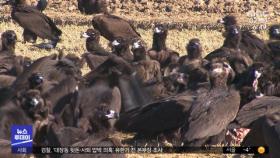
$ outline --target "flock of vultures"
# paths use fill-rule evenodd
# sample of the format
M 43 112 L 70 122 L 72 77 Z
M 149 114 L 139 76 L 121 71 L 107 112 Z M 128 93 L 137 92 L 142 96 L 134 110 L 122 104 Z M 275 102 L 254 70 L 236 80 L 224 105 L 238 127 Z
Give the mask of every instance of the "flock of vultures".
M 78 0 L 78 7 L 82 14 L 96 14 L 92 21 L 93 28 L 90 28 L 80 36 L 86 38 L 86 52 L 80 58 L 74 54 L 52 54 L 33 61 L 26 57 L 15 55 L 17 36 L 13 30 L 2 30 L 0 47 L 0 155 L 6 157 L 12 157 L 9 152 L 10 129 L 11 125 L 33 125 L 33 146 L 108 146 L 137 145 L 184 146 L 227 145 L 256 146 L 263 145 L 269 146 L 269 155 L 264 155 L 273 158 L 280 158 L 280 25 L 271 25 L 268 31 L 270 39 L 266 41 L 262 40 L 249 31 L 242 31 L 238 25 L 236 17 L 228 15 L 217 22 L 224 24 L 224 41 L 223 45 L 203 58 L 202 53 L 203 48 L 199 39 L 195 38 L 186 43 L 186 53 L 180 51 L 181 57 L 177 51 L 169 49 L 165 42 L 168 37 L 168 28 L 162 24 L 156 24 L 154 28 L 152 48 L 148 48 L 140 35 L 128 21 L 107 12 L 105 2 L 96 0 Z M 50 41 L 36 46 L 43 49 L 55 49 L 56 45 L 60 40 L 62 32 L 51 19 L 43 13 L 48 1 L 40 0 L 37 6 L 28 5 L 27 1 L 21 0 L 6 0 L 3 5 L 12 5 L 11 17 L 23 30 L 23 41 L 36 43 L 37 37 Z M 113 135 L 116 131 L 135 134 L 131 140 L 121 141 Z M 102 155 L 47 155 L 51 157 L 93 157 Z M 100 43 L 100 36 L 104 37 L 109 41 L 110 51 L 103 48 Z M 92 69 L 89 73 L 82 75 L 81 69 L 85 63 Z M 126 157 L 122 154 L 117 155 L 103 155 L 103 157 Z M 41 155 L 34 155 L 40 157 L 45 157 Z

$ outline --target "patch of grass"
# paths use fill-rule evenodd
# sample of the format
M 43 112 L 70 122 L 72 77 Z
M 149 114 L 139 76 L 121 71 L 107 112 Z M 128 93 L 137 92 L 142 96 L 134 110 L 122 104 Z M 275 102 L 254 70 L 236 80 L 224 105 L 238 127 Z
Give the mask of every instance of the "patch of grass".
M 37 48 L 28 43 L 26 44 L 22 43 L 23 40 L 22 35 L 22 28 L 11 22 L 6 23 L 0 23 L 0 32 L 10 29 L 15 31 L 18 37 L 19 42 L 17 43 L 16 50 L 16 54 L 21 55 L 27 56 L 33 59 L 36 59 L 43 56 L 54 53 L 58 53 L 58 49 L 62 51 L 66 54 L 69 53 L 73 53 L 79 56 L 86 51 L 85 46 L 85 39 L 80 39 L 80 33 L 87 30 L 88 26 L 80 26 L 70 25 L 58 26 L 63 32 L 62 37 L 62 41 L 58 44 L 57 49 L 51 50 L 52 51 L 42 50 Z M 203 46 L 203 50 L 204 50 L 203 54 L 205 55 L 214 50 L 220 47 L 223 43 L 224 38 L 222 37 L 222 33 L 218 31 L 212 30 L 198 30 L 200 31 L 192 30 L 185 30 L 178 31 L 180 30 L 170 30 L 167 39 L 167 46 L 181 54 L 181 55 L 186 54 L 185 46 L 188 41 L 193 38 L 199 38 Z M 148 47 L 151 47 L 152 43 L 152 30 L 147 31 L 142 29 L 136 30 L 140 33 L 144 41 L 147 43 Z M 264 39 L 267 39 L 267 33 L 264 31 L 261 32 L 256 35 Z M 105 38 L 101 38 L 101 42 L 104 47 L 108 49 L 108 42 Z M 43 41 L 39 40 L 36 42 L 39 43 Z

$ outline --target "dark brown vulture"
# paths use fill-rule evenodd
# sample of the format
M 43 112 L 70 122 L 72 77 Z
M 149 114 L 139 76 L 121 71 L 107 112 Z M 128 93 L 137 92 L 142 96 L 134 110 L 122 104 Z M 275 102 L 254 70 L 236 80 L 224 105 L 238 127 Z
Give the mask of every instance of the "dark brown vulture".
M 211 137 L 216 136 L 223 132 L 226 129 L 230 122 L 234 120 L 237 114 L 239 108 L 240 100 L 240 96 L 238 91 L 231 87 L 227 86 L 228 79 L 230 79 L 233 72 L 230 66 L 226 63 L 222 63 L 212 63 L 210 67 L 210 78 L 211 86 L 210 90 L 204 93 L 198 94 L 196 101 L 193 103 L 188 115 L 186 122 L 183 128 L 182 134 L 182 138 L 185 146 L 199 146 L 208 144 Z
M 172 60 L 171 60 L 173 56 L 179 57 L 179 55 L 176 51 L 169 49 L 166 45 L 166 41 L 168 33 L 168 28 L 165 26 L 161 24 L 157 24 L 154 29 L 153 37 L 153 41 L 152 48 L 148 50 L 148 55 L 149 55 L 151 59 L 156 60 L 160 63 L 162 68 L 168 67 L 170 63 L 171 65 Z M 173 62 L 177 63 L 179 58 L 177 58 L 177 59 L 178 60 Z
M 272 60 L 269 49 L 263 40 L 259 38 L 251 32 L 249 31 L 241 31 L 241 38 L 240 45 L 240 49 L 244 51 L 255 61 L 264 62 L 267 64 Z M 235 16 L 228 15 L 218 21 L 218 22 L 223 24 L 224 26 L 226 31 L 231 26 L 238 26 L 238 24 L 237 20 Z
M 100 105 L 94 105 L 92 108 L 91 112 L 91 116 L 89 122 L 93 132 L 92 135 L 90 135 L 85 139 L 74 144 L 72 144 L 72 146 L 81 147 L 87 146 L 96 147 L 98 146 L 101 147 L 111 146 L 109 147 L 118 146 L 122 146 L 121 142 L 113 136 L 109 135 L 113 133 L 110 129 L 110 125 L 109 120 L 114 119 L 116 119 L 118 115 L 112 110 L 108 106 Z M 125 155 L 121 154 L 93 154 L 95 155 L 89 154 L 84 154 L 80 155 L 74 154 L 66 154 L 62 156 L 64 157 L 62 158 L 80 158 L 84 157 L 89 158 L 96 157 L 101 158 L 105 158 L 109 157 L 110 158 L 114 158 L 125 157 Z
M 13 20 L 14 20 L 22 27 L 27 31 L 43 39 L 47 39 L 51 41 L 50 43 L 43 45 L 42 44 L 42 48 L 46 48 L 48 49 L 55 48 L 60 39 L 60 37 L 62 33 L 60 29 L 56 26 L 52 19 L 47 16 L 41 12 L 36 8 L 29 6 L 25 4 L 24 0 L 18 0 L 12 1 L 14 0 L 9 0 L 8 3 L 12 5 L 12 11 L 11 15 Z
M 280 153 L 279 151 L 280 139 L 280 108 L 279 106 L 280 102 L 280 98 L 276 97 L 264 96 L 265 97 L 258 98 L 247 104 L 243 106 L 240 110 L 236 118 L 241 127 L 250 128 L 250 132 L 246 136 L 243 141 L 241 145 L 244 146 L 261 146 L 265 145 L 269 147 L 269 154 L 264 156 L 274 157 L 279 157 Z
M 106 0 L 77 0 L 78 2 L 78 8 L 82 14 L 91 15 L 91 14 L 106 13 L 107 11 L 107 7 Z
M 114 15 L 107 14 L 103 14 L 101 15 L 97 15 L 93 18 L 92 23 L 93 27 L 100 32 L 100 34 L 106 38 L 107 40 L 112 41 L 119 37 L 123 38 L 124 39 L 131 40 L 135 38 L 139 38 L 141 37 L 132 24 L 128 21 L 124 19 Z
M 202 58 L 202 47 L 199 39 L 195 38 L 193 40 L 192 38 L 186 46 L 187 54 L 188 55 L 183 56 L 179 59 L 179 63 L 180 67 L 179 72 L 186 74 L 188 76 L 188 80 L 187 87 L 191 89 L 196 89 L 198 84 L 201 83 L 208 82 L 209 80 L 208 72 L 204 67 L 208 62 L 208 61 Z
M 11 55 L 15 53 L 15 49 L 17 38 L 17 37 L 16 33 L 12 30 L 8 30 L 6 31 L 1 34 L 0 43 L 0 54 L 7 54 Z
M 269 38 L 270 38 L 267 44 L 268 44 L 268 48 L 269 47 L 274 58 L 274 60 L 279 61 L 280 59 L 280 25 L 272 25 L 269 29 Z
M 101 46 L 100 41 L 100 35 L 99 31 L 92 29 L 88 29 L 87 31 L 81 34 L 82 39 L 83 38 L 86 38 L 86 48 L 88 52 L 96 55 L 108 55 L 108 52 Z
M 153 98 L 157 99 L 162 97 L 165 90 L 162 80 L 162 76 L 159 62 L 155 60 L 149 60 L 146 54 L 146 49 L 145 44 L 141 41 L 137 39 L 133 44 L 131 49 L 133 53 L 134 59 L 132 63 L 143 85 L 147 91 L 149 91 Z
M 87 64 L 90 68 L 91 70 L 95 70 L 98 66 L 105 62 L 108 58 L 109 52 L 104 49 L 99 42 L 100 42 L 100 35 L 99 31 L 92 29 L 88 29 L 87 31 L 81 34 L 82 39 L 83 38 L 86 38 L 86 46 L 87 52 L 82 55 L 82 56 L 85 60 Z
M 116 129 L 123 132 L 131 132 L 136 133 L 135 139 L 154 139 L 158 136 L 163 135 L 167 139 L 172 142 L 176 142 L 176 140 L 180 141 L 180 136 L 176 136 L 177 131 L 184 125 L 186 120 L 188 111 L 192 104 L 195 99 L 195 97 L 192 93 L 188 92 L 184 92 L 175 96 L 163 99 L 153 103 L 148 104 L 130 111 L 120 114 L 120 118 L 118 120 L 116 124 Z
M 35 43 L 37 39 L 36 33 L 35 35 L 33 32 L 32 32 L 28 30 L 24 29 L 23 34 L 24 42 L 28 42 Z M 36 8 L 40 11 L 42 12 L 43 11 L 46 9 L 48 2 L 48 0 L 39 0 L 36 5 Z M 30 4 L 27 0 L 25 4 L 27 5 L 31 5 Z
M 120 37 L 117 37 L 117 38 L 113 40 L 110 44 L 112 49 L 112 53 L 117 55 L 118 56 L 122 57 L 124 59 L 128 62 L 129 62 L 129 63 L 133 61 L 134 59 L 133 55 L 130 50 L 130 43 L 129 45 L 130 41 L 128 39 Z
M 236 118 L 237 122 L 243 127 L 250 127 L 251 124 L 255 121 L 262 117 L 267 116 L 280 112 L 280 108 L 279 103 L 280 103 L 280 99 L 279 97 L 269 96 L 266 96 L 262 97 L 255 99 L 249 103 L 243 106 L 238 113 L 237 117 Z
M 240 28 L 234 25 L 232 25 L 227 28 L 226 33 L 226 37 L 224 41 L 224 45 L 220 48 L 215 50 L 207 55 L 205 58 L 206 59 L 211 62 L 217 60 L 225 59 L 231 66 L 235 72 L 237 76 L 247 70 L 247 68 L 253 64 L 253 61 L 249 55 L 241 49 L 240 50 L 241 34 Z

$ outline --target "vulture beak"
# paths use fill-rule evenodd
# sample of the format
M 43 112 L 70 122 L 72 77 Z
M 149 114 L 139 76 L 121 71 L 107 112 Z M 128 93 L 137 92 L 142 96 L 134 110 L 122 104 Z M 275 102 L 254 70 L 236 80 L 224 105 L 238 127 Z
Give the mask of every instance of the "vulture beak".
M 275 29 L 274 31 L 273 29 L 273 34 L 278 34 L 276 35 L 280 34 L 280 33 L 279 29 Z
M 154 32 L 157 33 L 161 33 L 162 30 L 160 28 L 156 27 L 155 26 Z
M 121 44 L 116 40 L 115 39 L 112 43 L 113 46 L 117 46 Z
M 233 34 L 236 35 L 240 32 L 235 28 L 233 31 Z
M 141 41 L 136 41 L 138 42 L 133 43 L 133 49 L 137 49 L 141 47 L 140 42 Z
M 226 22 L 222 19 L 220 19 L 216 22 L 219 23 L 224 24 Z
M 40 103 L 37 98 L 32 98 L 30 102 L 31 105 L 36 106 Z
M 254 73 L 255 78 L 257 79 L 261 77 L 262 73 L 256 70 Z
M 256 98 L 260 98 L 264 96 L 264 94 L 262 93 L 260 93 L 256 95 Z
M 119 114 L 113 110 L 109 110 L 111 111 L 107 111 L 109 112 L 105 115 L 107 119 L 118 119 L 119 118 Z
M 90 36 L 85 32 L 81 33 L 81 36 L 79 37 L 84 38 L 89 38 Z

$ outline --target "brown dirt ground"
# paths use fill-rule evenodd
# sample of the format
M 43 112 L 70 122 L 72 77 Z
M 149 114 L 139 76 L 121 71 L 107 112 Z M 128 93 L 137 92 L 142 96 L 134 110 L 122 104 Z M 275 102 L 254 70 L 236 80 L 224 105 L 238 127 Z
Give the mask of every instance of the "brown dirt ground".
M 108 8 L 111 13 L 124 17 L 133 21 L 135 25 L 141 28 L 150 28 L 152 22 L 161 22 L 166 23 L 176 28 L 190 28 L 194 29 L 199 28 L 210 29 L 217 28 L 216 23 L 217 20 L 227 14 L 232 14 L 238 16 L 239 23 L 245 26 L 249 25 L 252 27 L 256 25 L 264 24 L 280 23 L 280 4 L 278 0 L 107 0 Z M 90 24 L 91 15 L 86 17 L 80 14 L 77 8 L 77 0 L 49 0 L 49 5 L 45 12 L 51 17 L 62 23 L 79 24 L 81 25 L 86 24 Z M 9 7 L 2 7 L 0 10 L 0 20 L 9 16 Z M 28 0 L 35 4 L 35 0 Z

